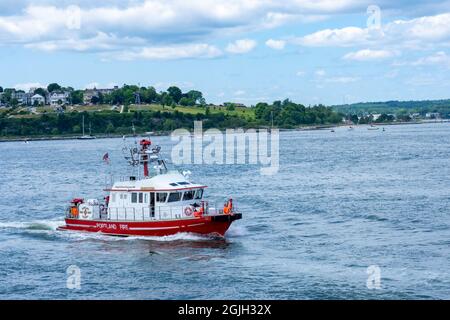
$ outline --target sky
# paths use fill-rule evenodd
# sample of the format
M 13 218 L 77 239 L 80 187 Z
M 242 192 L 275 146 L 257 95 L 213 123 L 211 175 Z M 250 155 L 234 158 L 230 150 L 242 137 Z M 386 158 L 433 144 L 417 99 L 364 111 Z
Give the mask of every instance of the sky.
M 27 90 L 31 87 L 44 86 L 53 82 L 77 88 L 106 88 L 114 85 L 137 84 L 163 90 L 174 84 L 185 91 L 195 89 L 203 92 L 209 103 L 238 102 L 248 105 L 286 99 L 307 105 L 322 103 L 327 105 L 373 101 L 443 99 L 450 97 L 450 0 L 406 1 L 322 0 L 106 0 L 0 0 L 0 86 Z

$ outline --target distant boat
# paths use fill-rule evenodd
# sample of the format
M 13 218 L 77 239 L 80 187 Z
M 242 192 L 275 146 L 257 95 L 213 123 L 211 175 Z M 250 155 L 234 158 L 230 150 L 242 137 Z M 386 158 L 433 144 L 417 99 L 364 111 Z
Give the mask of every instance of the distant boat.
M 368 130 L 379 130 L 379 127 L 373 126 L 375 125 L 370 125 L 370 127 L 368 127 Z
M 351 126 L 347 129 L 350 131 L 354 130 L 355 129 Z
M 331 132 L 334 133 L 336 131 L 333 129 L 331 129 Z
M 82 131 L 83 135 L 82 136 L 77 138 L 79 140 L 91 140 L 96 139 L 96 137 L 92 135 L 91 128 L 91 122 L 89 125 L 89 135 L 86 135 L 85 132 L 85 119 L 83 114 L 82 121 Z

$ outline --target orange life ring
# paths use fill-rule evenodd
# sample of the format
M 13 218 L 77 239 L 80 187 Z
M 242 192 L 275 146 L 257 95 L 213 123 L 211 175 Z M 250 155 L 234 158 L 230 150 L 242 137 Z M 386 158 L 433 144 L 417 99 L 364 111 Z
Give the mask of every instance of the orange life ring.
M 186 207 L 184 210 L 184 212 L 186 216 L 190 216 L 192 215 L 193 211 L 190 207 Z

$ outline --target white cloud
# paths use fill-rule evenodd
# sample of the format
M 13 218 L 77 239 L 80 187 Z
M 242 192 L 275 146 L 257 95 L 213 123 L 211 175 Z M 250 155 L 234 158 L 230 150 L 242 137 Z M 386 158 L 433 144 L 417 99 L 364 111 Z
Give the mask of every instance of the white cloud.
M 334 83 L 341 83 L 343 84 L 355 82 L 359 80 L 359 78 L 358 77 L 354 77 L 343 76 L 339 77 L 334 77 L 325 79 L 325 82 Z
M 282 40 L 278 40 L 270 39 L 265 42 L 266 46 L 267 46 L 273 49 L 277 50 L 281 50 L 285 48 L 286 42 L 287 41 Z
M 378 50 L 365 49 L 354 52 L 351 52 L 347 54 L 342 58 L 346 60 L 365 61 L 382 60 L 396 56 L 398 53 L 393 51 L 387 50 Z
M 324 46 L 351 46 L 364 43 L 368 39 L 369 35 L 368 29 L 364 29 L 356 27 L 347 27 L 340 29 L 327 29 L 323 30 L 307 35 L 303 37 L 293 39 L 293 42 L 305 46 L 317 47 Z
M 77 38 L 71 38 L 54 40 L 37 42 L 33 42 L 25 45 L 25 47 L 45 51 L 76 51 L 80 52 L 87 51 L 104 51 L 115 50 L 125 46 L 130 47 L 145 45 L 145 41 L 143 39 L 135 38 L 118 38 L 117 36 L 100 32 L 96 35 L 90 38 L 81 39 Z
M 135 50 L 125 50 L 111 55 L 111 58 L 126 61 L 139 59 L 160 60 L 185 59 L 188 58 L 212 58 L 220 56 L 223 53 L 217 47 L 206 44 L 188 44 L 184 45 L 178 45 L 154 47 L 146 47 Z
M 288 0 L 284 1 L 266 0 L 130 0 L 126 1 L 114 0 L 74 0 L 68 1 L 46 0 L 3 0 L 0 4 L 0 45 L 23 45 L 29 48 L 47 51 L 68 50 L 80 52 L 95 51 L 105 53 L 118 53 L 127 56 L 124 52 L 131 52 L 133 56 L 154 57 L 160 58 L 157 48 L 209 43 L 211 38 L 218 39 L 222 37 L 271 28 L 294 22 L 306 23 L 326 19 L 333 15 L 364 12 L 369 1 L 345 0 L 340 1 L 322 0 Z M 450 38 L 450 13 L 407 20 L 399 20 L 384 25 L 381 34 L 373 34 L 365 28 L 349 27 L 338 29 L 325 29 L 290 41 L 305 46 L 347 46 L 362 45 L 369 47 L 385 44 L 422 48 L 426 45 L 439 45 L 447 43 Z M 244 53 L 252 50 L 257 44 L 252 42 L 230 44 L 227 51 L 231 53 Z M 402 13 L 411 12 L 417 5 L 396 4 L 385 0 L 380 0 L 381 8 L 402 8 Z M 275 49 L 282 49 L 286 44 L 286 40 L 269 39 L 265 45 Z M 74 13 L 79 14 L 80 29 L 73 26 Z M 81 6 L 79 12 L 70 9 L 68 3 Z M 428 13 L 444 9 L 430 6 Z M 217 54 L 199 54 L 203 57 Z M 167 54 L 175 58 L 177 54 Z
M 43 0 L 4 1 L 0 4 L 0 44 L 15 43 L 45 42 L 72 39 L 91 39 L 98 33 L 113 34 L 118 38 L 139 38 L 148 40 L 149 44 L 168 42 L 174 43 L 200 42 L 210 35 L 241 30 L 258 30 L 275 27 L 295 21 L 305 22 L 316 21 L 338 10 L 353 10 L 357 0 L 345 0 L 338 3 L 328 0 L 311 1 L 307 0 L 289 0 L 281 3 L 273 0 L 187 0 L 131 0 L 127 1 L 109 0 L 90 1 L 86 0 L 71 0 L 69 6 L 65 6 L 69 1 Z M 79 10 L 74 9 L 78 4 Z
M 300 70 L 298 71 L 297 71 L 296 75 L 300 77 L 304 76 L 305 74 L 306 76 L 306 72 L 301 70 Z
M 233 93 L 235 96 L 242 96 L 246 94 L 247 93 L 243 90 L 238 90 Z
M 322 69 L 319 69 L 315 71 L 315 75 L 318 77 L 322 77 L 326 75 L 326 71 Z
M 254 49 L 256 47 L 257 43 L 256 41 L 249 39 L 240 39 L 242 40 L 237 40 L 233 43 L 229 43 L 226 49 L 227 52 L 235 54 L 240 54 L 247 53 Z
M 43 84 L 42 84 L 38 82 L 33 82 L 31 83 L 21 83 L 14 85 L 14 87 L 13 88 L 17 90 L 22 90 L 27 92 L 28 91 L 33 88 L 45 88 L 48 86 Z
M 412 65 L 416 66 L 429 65 L 439 65 L 447 67 L 450 67 L 450 56 L 448 55 L 443 51 L 439 51 L 429 56 L 423 57 L 413 62 Z
M 398 20 L 385 24 L 379 29 L 373 29 L 354 27 L 348 27 L 337 29 L 325 29 L 304 36 L 291 39 L 292 42 L 303 46 L 316 47 L 332 47 L 369 46 L 375 47 L 380 46 L 388 46 L 398 48 L 406 48 L 421 49 L 446 45 L 450 39 L 450 13 L 439 14 L 439 15 L 416 18 L 409 20 Z

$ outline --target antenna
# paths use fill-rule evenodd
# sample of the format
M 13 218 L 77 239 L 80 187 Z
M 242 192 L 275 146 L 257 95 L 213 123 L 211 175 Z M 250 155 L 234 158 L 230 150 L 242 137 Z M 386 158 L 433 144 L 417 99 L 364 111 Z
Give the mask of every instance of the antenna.
M 140 83 L 137 85 L 139 86 L 138 91 L 134 93 L 135 97 L 135 104 L 140 105 L 141 103 L 140 87 Z

